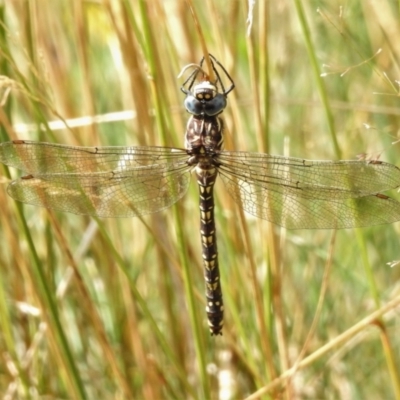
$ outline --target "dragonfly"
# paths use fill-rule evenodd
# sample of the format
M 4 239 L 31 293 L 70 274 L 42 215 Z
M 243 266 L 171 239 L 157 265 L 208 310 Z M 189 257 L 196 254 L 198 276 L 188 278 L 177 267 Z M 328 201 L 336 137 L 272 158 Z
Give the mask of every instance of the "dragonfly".
M 194 69 L 180 88 L 185 95 L 184 106 L 189 114 L 183 148 L 148 146 L 126 147 L 82 147 L 23 140 L 0 143 L 0 163 L 24 171 L 25 175 L 11 182 L 7 189 L 9 195 L 17 201 L 63 212 L 108 218 L 133 217 L 158 212 L 173 205 L 187 192 L 191 176 L 195 175 L 199 189 L 200 231 L 205 283 L 206 311 L 211 335 L 222 335 L 224 310 L 219 268 L 214 210 L 214 185 L 218 176 L 233 200 L 249 214 L 289 229 L 342 229 L 387 224 L 400 220 L 400 202 L 382 193 L 400 186 L 400 170 L 397 166 L 378 160 L 311 161 L 305 159 L 242 151 L 223 151 L 224 124 L 221 115 L 226 108 L 228 95 L 235 87 L 234 81 L 221 63 L 209 54 L 213 75 L 203 69 L 204 57 L 199 63 L 186 66 Z

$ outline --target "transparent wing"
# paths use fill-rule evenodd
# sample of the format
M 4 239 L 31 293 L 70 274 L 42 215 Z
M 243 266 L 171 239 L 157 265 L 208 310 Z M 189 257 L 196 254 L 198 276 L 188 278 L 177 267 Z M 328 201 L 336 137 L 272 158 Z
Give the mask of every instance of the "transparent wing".
M 242 206 L 244 210 L 257 217 L 262 218 L 289 229 L 335 229 L 367 226 L 390 223 L 400 220 L 400 202 L 380 193 L 382 191 L 398 188 L 400 184 L 400 169 L 393 165 L 379 161 L 310 161 L 301 159 L 242 152 L 221 152 L 218 158 L 220 176 L 233 199 Z
M 184 161 L 188 158 L 186 150 L 173 148 L 152 146 L 126 147 L 111 146 L 107 147 L 89 147 L 69 146 L 42 142 L 17 140 L 17 141 L 0 143 L 0 162 L 7 165 L 24 171 L 31 174 L 77 173 L 106 172 L 117 170 L 124 170 L 125 168 L 158 165 Z
M 66 212 L 104 217 L 130 217 L 157 212 L 172 205 L 186 193 L 190 180 L 189 167 L 187 163 L 188 156 L 185 150 L 161 147 L 100 147 L 96 148 L 73 147 L 39 142 L 17 141 L 0 144 L 0 162 L 27 172 L 30 174 L 12 182 L 8 188 L 8 193 L 16 200 L 26 203 Z

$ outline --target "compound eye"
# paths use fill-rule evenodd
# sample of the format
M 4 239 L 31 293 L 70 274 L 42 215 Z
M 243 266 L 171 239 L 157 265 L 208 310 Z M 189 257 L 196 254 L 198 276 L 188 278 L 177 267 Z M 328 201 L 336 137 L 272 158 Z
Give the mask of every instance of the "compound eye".
M 204 113 L 209 116 L 214 116 L 222 112 L 225 108 L 227 104 L 227 101 L 225 96 L 221 94 L 217 94 L 216 96 L 207 102 L 204 103 Z
M 213 116 L 217 115 L 223 111 L 227 105 L 227 101 L 225 96 L 221 94 L 217 94 L 217 95 L 209 100 L 199 100 L 198 96 L 196 97 L 192 95 L 188 95 L 185 99 L 184 103 L 186 110 L 190 113 L 194 115 L 202 115 Z
M 202 102 L 201 102 L 192 95 L 188 95 L 185 99 L 184 104 L 186 109 L 189 113 L 194 115 L 198 115 L 202 114 L 204 106 L 203 106 Z

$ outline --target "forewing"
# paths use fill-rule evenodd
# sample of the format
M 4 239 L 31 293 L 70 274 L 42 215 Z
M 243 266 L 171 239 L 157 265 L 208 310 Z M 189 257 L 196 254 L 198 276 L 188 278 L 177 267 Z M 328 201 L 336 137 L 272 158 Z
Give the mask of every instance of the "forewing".
M 379 192 L 396 188 L 400 185 L 400 169 L 393 165 L 377 161 L 312 161 L 254 153 L 234 152 L 222 152 L 218 158 L 220 175 L 232 197 L 249 213 L 290 229 L 334 229 L 359 227 L 390 223 L 400 220 L 400 203 Z
M 10 142 L 2 145 L 0 161 L 8 165 L 25 170 L 29 175 L 12 182 L 8 188 L 8 192 L 15 200 L 60 211 L 103 217 L 130 217 L 157 212 L 172 205 L 186 193 L 190 178 L 186 152 L 183 150 L 158 147 L 108 147 L 90 148 L 72 147 L 36 142 L 26 142 L 20 143 Z
M 117 170 L 123 170 L 130 167 L 138 167 L 174 163 L 188 158 L 185 150 L 173 148 L 152 146 L 126 147 L 111 146 L 107 147 L 76 147 L 50 143 L 18 140 L 18 141 L 0 143 L 0 162 L 7 165 L 24 171 L 30 174 L 84 173 L 107 172 Z

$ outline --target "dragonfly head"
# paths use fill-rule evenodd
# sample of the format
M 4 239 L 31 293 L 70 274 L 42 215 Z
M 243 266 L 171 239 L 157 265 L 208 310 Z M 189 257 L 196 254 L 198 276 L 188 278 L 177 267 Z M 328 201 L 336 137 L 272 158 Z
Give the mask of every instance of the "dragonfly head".
M 211 82 L 207 81 L 203 81 L 195 86 L 191 92 L 188 92 L 184 103 L 186 110 L 190 113 L 194 115 L 200 115 L 215 116 L 221 113 L 225 108 L 227 104 L 226 96 L 218 92 L 217 87 Z
M 178 77 L 182 76 L 188 69 L 195 69 L 183 84 L 181 88 L 182 92 L 186 94 L 185 102 L 184 102 L 186 110 L 194 116 L 206 116 L 213 117 L 223 112 L 227 104 L 227 95 L 232 91 L 235 86 L 233 81 L 223 66 L 210 53 L 209 55 L 214 78 L 211 78 L 209 74 L 203 69 L 204 57 L 199 64 L 190 64 L 184 67 Z M 220 75 L 225 76 L 230 84 L 226 90 Z M 202 77 L 200 83 L 196 84 L 199 73 Z

